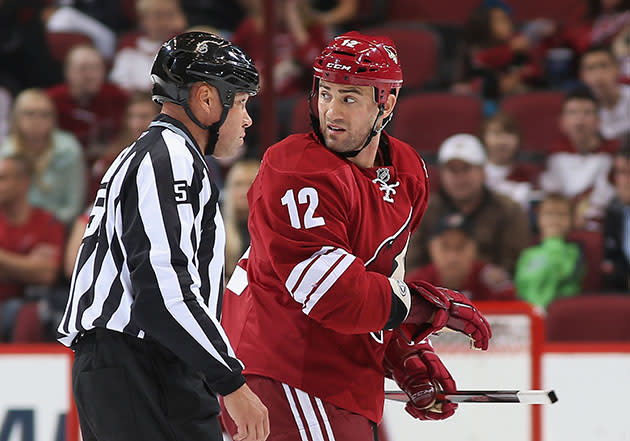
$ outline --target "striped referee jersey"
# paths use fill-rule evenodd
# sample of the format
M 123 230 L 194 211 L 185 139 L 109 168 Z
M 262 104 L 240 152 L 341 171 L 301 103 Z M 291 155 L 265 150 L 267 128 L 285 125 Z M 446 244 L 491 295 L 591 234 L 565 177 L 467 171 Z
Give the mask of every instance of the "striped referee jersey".
M 78 253 L 65 312 L 58 329 L 58 340 L 69 347 L 80 334 L 95 328 L 105 328 L 141 338 L 149 338 L 165 346 L 190 366 L 204 373 L 210 386 L 218 393 L 230 393 L 243 383 L 241 362 L 237 359 L 219 322 L 224 281 L 224 260 L 225 232 L 218 204 L 219 191 L 210 178 L 208 167 L 196 142 L 182 123 L 162 113 L 150 125 L 148 130 L 133 144 L 121 152 L 103 178 Z

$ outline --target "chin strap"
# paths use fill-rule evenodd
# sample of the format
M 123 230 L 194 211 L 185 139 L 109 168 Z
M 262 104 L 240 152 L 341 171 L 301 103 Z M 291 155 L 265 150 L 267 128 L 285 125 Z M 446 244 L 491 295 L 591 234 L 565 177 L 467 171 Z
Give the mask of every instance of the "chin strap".
M 209 137 L 204 154 L 209 155 L 213 154 L 219 135 L 219 130 L 221 126 L 224 122 L 227 117 L 230 108 L 225 105 L 223 106 L 221 116 L 219 120 L 211 125 L 206 125 L 202 124 L 194 114 L 190 108 L 186 100 L 185 104 L 182 104 L 188 117 L 197 125 L 201 128 L 208 131 Z

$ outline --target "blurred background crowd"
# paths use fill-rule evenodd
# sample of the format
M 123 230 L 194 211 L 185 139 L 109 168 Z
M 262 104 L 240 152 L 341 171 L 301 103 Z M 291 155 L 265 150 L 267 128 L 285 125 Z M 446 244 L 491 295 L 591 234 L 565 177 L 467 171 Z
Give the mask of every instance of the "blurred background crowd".
M 309 129 L 307 96 L 311 86 L 311 63 L 331 37 L 351 29 L 392 38 L 398 49 L 405 80 L 389 132 L 413 146 L 426 160 L 432 195 L 420 229 L 410 240 L 406 276 L 459 290 L 476 300 L 525 300 L 546 313 L 563 297 L 619 298 L 630 295 L 630 0 L 468 0 L 436 1 L 402 0 L 275 0 L 275 27 L 267 30 L 262 0 L 0 0 L 0 323 L 0 342 L 51 341 L 65 302 L 75 258 L 101 178 L 118 153 L 135 140 L 160 110 L 151 100 L 150 67 L 160 44 L 175 34 L 190 29 L 214 32 L 235 42 L 250 54 L 263 74 L 261 94 L 250 101 L 254 123 L 237 158 L 223 162 L 207 159 L 221 187 L 227 239 L 227 277 L 248 245 L 246 193 L 257 172 L 270 127 L 259 124 L 264 96 L 273 95 L 276 115 L 271 140 Z M 274 65 L 265 71 L 265 41 L 273 43 Z

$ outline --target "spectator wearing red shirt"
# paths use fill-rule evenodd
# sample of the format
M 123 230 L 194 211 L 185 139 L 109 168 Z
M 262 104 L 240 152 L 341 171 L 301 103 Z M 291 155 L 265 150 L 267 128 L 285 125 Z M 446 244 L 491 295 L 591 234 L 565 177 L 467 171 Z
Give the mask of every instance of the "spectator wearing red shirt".
M 506 113 L 498 112 L 483 123 L 481 131 L 481 139 L 486 149 L 487 160 L 485 164 L 486 186 L 491 190 L 509 197 L 527 210 L 534 196 L 534 186 L 538 177 L 538 172 L 535 167 L 530 164 L 521 163 L 517 162 L 517 156 L 520 143 L 520 132 L 516 120 Z
M 186 27 L 186 18 L 179 5 L 179 0 L 136 0 L 136 9 L 140 29 L 139 33 L 129 34 L 120 39 L 125 43 L 116 52 L 110 76 L 110 81 L 129 92 L 138 91 L 150 92 L 152 87 L 151 76 L 151 69 L 155 56 L 163 42 L 168 40 L 175 35 L 184 31 Z
M 479 259 L 478 255 L 477 246 L 465 217 L 458 213 L 454 213 L 441 218 L 434 228 L 428 243 L 429 252 L 432 263 L 421 267 L 410 273 L 406 279 L 411 281 L 416 280 L 422 280 L 438 286 L 460 291 L 473 301 L 486 300 L 512 300 L 516 299 L 514 286 L 505 270 Z
M 55 282 L 61 265 L 64 242 L 64 228 L 50 213 L 30 205 L 27 196 L 31 182 L 31 165 L 25 157 L 15 155 L 0 159 L 0 342 L 11 339 L 15 320 L 20 310 L 27 303 L 24 297 L 26 287 L 30 285 L 43 285 L 50 286 Z
M 545 193 L 557 193 L 572 200 L 575 205 L 575 228 L 595 230 L 599 229 L 605 208 L 614 196 L 614 188 L 609 178 L 612 169 L 613 155 L 618 149 L 618 142 L 613 140 L 606 141 L 601 137 L 598 102 L 587 89 L 576 89 L 566 95 L 560 118 L 560 127 L 564 136 L 551 146 L 545 170 L 540 177 L 540 186 Z
M 74 134 L 86 150 L 86 158 L 90 164 L 98 154 L 117 134 L 121 126 L 124 113 L 120 111 L 126 106 L 128 94 L 118 87 L 105 81 L 106 68 L 104 59 L 97 49 L 89 45 L 82 44 L 74 47 L 67 56 L 64 68 L 66 83 L 53 87 L 48 90 L 49 95 L 53 100 L 57 109 L 59 127 Z
M 276 2 L 277 25 L 273 40 L 275 57 L 272 78 L 265 78 L 264 55 L 265 40 L 271 38 L 265 33 L 263 15 L 263 1 L 253 0 L 249 4 L 249 16 L 241 22 L 231 39 L 236 44 L 252 57 L 261 75 L 261 92 L 272 91 L 277 98 L 276 103 L 279 137 L 288 136 L 292 110 L 296 99 L 303 99 L 304 95 L 310 90 L 312 82 L 311 69 L 313 63 L 328 40 L 328 32 L 327 27 L 315 20 L 307 0 L 280 0 Z M 251 100 L 254 120 L 258 111 L 258 100 Z
M 516 32 L 511 16 L 511 7 L 501 0 L 485 0 L 471 15 L 466 26 L 466 44 L 462 51 L 458 76 L 455 91 L 470 92 L 480 88 L 481 97 L 488 100 L 496 100 L 508 94 L 524 92 L 529 86 L 539 84 L 543 76 L 541 61 L 544 54 L 544 47 L 539 42 L 554 32 L 554 26 L 548 21 L 541 21 L 539 26 L 529 26 L 538 31 L 527 36 Z

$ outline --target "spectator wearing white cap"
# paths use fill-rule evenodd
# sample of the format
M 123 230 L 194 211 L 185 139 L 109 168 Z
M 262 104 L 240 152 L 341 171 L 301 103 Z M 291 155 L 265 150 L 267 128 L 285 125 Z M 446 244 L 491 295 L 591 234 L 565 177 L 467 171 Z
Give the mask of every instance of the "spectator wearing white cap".
M 420 227 L 411 239 L 407 260 L 408 270 L 429 263 L 428 246 L 429 232 L 434 230 L 436 224 L 443 216 L 454 213 L 460 213 L 471 224 L 472 235 L 477 243 L 480 258 L 496 265 L 511 273 L 521 250 L 530 244 L 530 233 L 526 216 L 520 206 L 507 197 L 493 192 L 486 187 L 484 167 L 486 160 L 484 148 L 478 138 L 469 134 L 457 134 L 446 139 L 441 146 L 437 156 L 440 169 L 440 190 L 429 197 L 429 203 Z

